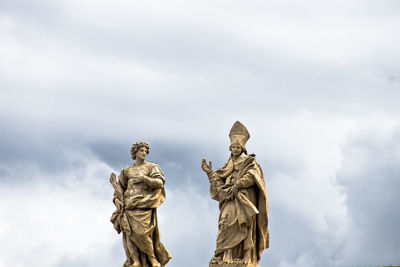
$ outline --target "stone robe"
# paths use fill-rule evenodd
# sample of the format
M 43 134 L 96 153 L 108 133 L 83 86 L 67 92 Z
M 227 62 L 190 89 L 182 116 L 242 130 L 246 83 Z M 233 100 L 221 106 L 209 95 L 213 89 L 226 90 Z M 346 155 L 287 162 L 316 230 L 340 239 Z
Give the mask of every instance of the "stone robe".
M 237 260 L 243 260 L 243 255 L 246 250 L 250 250 L 252 263 L 256 263 L 260 260 L 262 251 L 269 247 L 268 216 L 268 204 L 264 178 L 261 168 L 257 162 L 254 155 L 247 155 L 243 153 L 235 160 L 231 157 L 223 168 L 209 173 L 211 197 L 219 202 L 220 214 L 218 228 L 217 244 L 214 258 L 221 258 L 227 249 L 232 249 L 233 258 Z M 231 199 L 227 198 L 234 184 L 239 189 L 236 196 Z
M 158 226 L 156 208 L 162 204 L 165 199 L 165 191 L 164 187 L 165 179 L 161 170 L 157 164 L 146 162 L 142 166 L 136 166 L 132 165 L 122 170 L 118 182 L 124 192 L 123 195 L 124 208 L 118 209 L 112 215 L 111 221 L 118 232 L 123 232 L 123 244 L 128 258 L 123 267 L 129 266 L 128 262 L 133 262 L 133 254 L 137 252 L 132 249 L 131 241 L 138 248 L 138 256 L 141 262 L 141 266 L 151 266 L 148 260 L 148 256 L 155 257 L 163 266 L 172 258 L 161 242 Z M 146 176 L 149 181 L 137 183 L 134 177 L 139 176 Z M 162 185 L 156 183 L 152 184 L 152 182 L 158 182 L 162 180 Z M 160 179 L 159 181 L 151 181 L 151 179 Z M 114 202 L 116 202 L 116 196 L 114 196 Z

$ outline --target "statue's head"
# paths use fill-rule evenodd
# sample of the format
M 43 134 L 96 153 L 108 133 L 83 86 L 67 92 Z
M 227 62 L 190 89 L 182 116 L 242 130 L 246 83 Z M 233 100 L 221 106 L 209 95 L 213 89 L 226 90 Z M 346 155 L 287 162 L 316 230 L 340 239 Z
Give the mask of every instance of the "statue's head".
M 136 142 L 136 143 L 132 145 L 131 150 L 131 156 L 133 160 L 136 160 L 137 154 L 143 151 L 147 152 L 146 153 L 145 155 L 149 154 L 149 144 L 146 142 Z
M 229 148 L 229 149 L 232 153 L 232 155 L 236 157 L 241 155 L 243 153 L 247 154 L 247 149 L 246 151 L 245 145 L 248 140 L 250 137 L 250 135 L 247 129 L 243 124 L 238 121 L 236 121 L 232 127 L 230 132 L 229 135 L 231 144 Z
M 231 151 L 232 155 L 232 156 L 237 157 L 241 155 L 243 153 L 247 154 L 247 152 L 246 148 L 238 143 L 234 143 L 229 146 L 229 150 Z

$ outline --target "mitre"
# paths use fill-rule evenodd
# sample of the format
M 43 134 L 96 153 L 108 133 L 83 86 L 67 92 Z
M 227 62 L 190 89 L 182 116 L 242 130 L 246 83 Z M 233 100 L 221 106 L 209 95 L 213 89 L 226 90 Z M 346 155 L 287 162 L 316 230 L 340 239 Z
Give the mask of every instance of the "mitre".
M 231 144 L 240 144 L 244 148 L 246 143 L 250 137 L 250 135 L 247 129 L 241 122 L 237 121 L 236 121 L 232 127 L 229 134 Z

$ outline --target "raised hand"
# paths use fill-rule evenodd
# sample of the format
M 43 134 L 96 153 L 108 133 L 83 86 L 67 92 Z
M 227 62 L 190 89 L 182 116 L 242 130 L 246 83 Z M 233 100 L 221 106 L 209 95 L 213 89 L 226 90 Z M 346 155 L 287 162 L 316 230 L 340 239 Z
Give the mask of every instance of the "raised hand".
M 134 176 L 133 179 L 133 183 L 135 184 L 142 183 L 145 178 L 141 176 Z
M 202 165 L 201 163 L 202 170 L 208 174 L 208 173 L 212 172 L 212 163 L 213 162 L 209 161 L 209 165 L 208 166 L 205 159 L 202 159 Z

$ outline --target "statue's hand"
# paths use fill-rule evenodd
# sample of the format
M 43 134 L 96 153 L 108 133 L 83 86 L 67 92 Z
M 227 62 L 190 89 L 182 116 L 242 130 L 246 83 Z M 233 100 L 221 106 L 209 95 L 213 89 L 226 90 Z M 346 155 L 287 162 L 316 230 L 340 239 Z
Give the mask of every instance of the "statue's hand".
M 133 178 L 134 184 L 137 184 L 143 182 L 143 179 L 145 179 L 141 176 L 134 176 Z
M 132 205 L 132 198 L 126 198 L 128 199 L 124 199 L 123 203 L 123 207 L 126 209 L 130 209 Z
M 209 161 L 209 165 L 208 166 L 205 159 L 202 159 L 202 164 L 201 166 L 203 171 L 207 173 L 207 174 L 211 172 L 212 172 L 212 163 L 213 162 Z
M 230 200 L 232 200 L 237 197 L 238 191 L 239 189 L 237 185 L 235 184 L 233 185 L 226 185 L 227 191 L 225 199 Z
M 233 198 L 233 196 L 232 187 L 229 187 L 226 192 L 226 194 L 225 199 L 228 200 L 232 200 Z
M 232 187 L 232 193 L 234 197 L 237 197 L 238 191 L 239 189 L 237 185 L 235 183 Z

